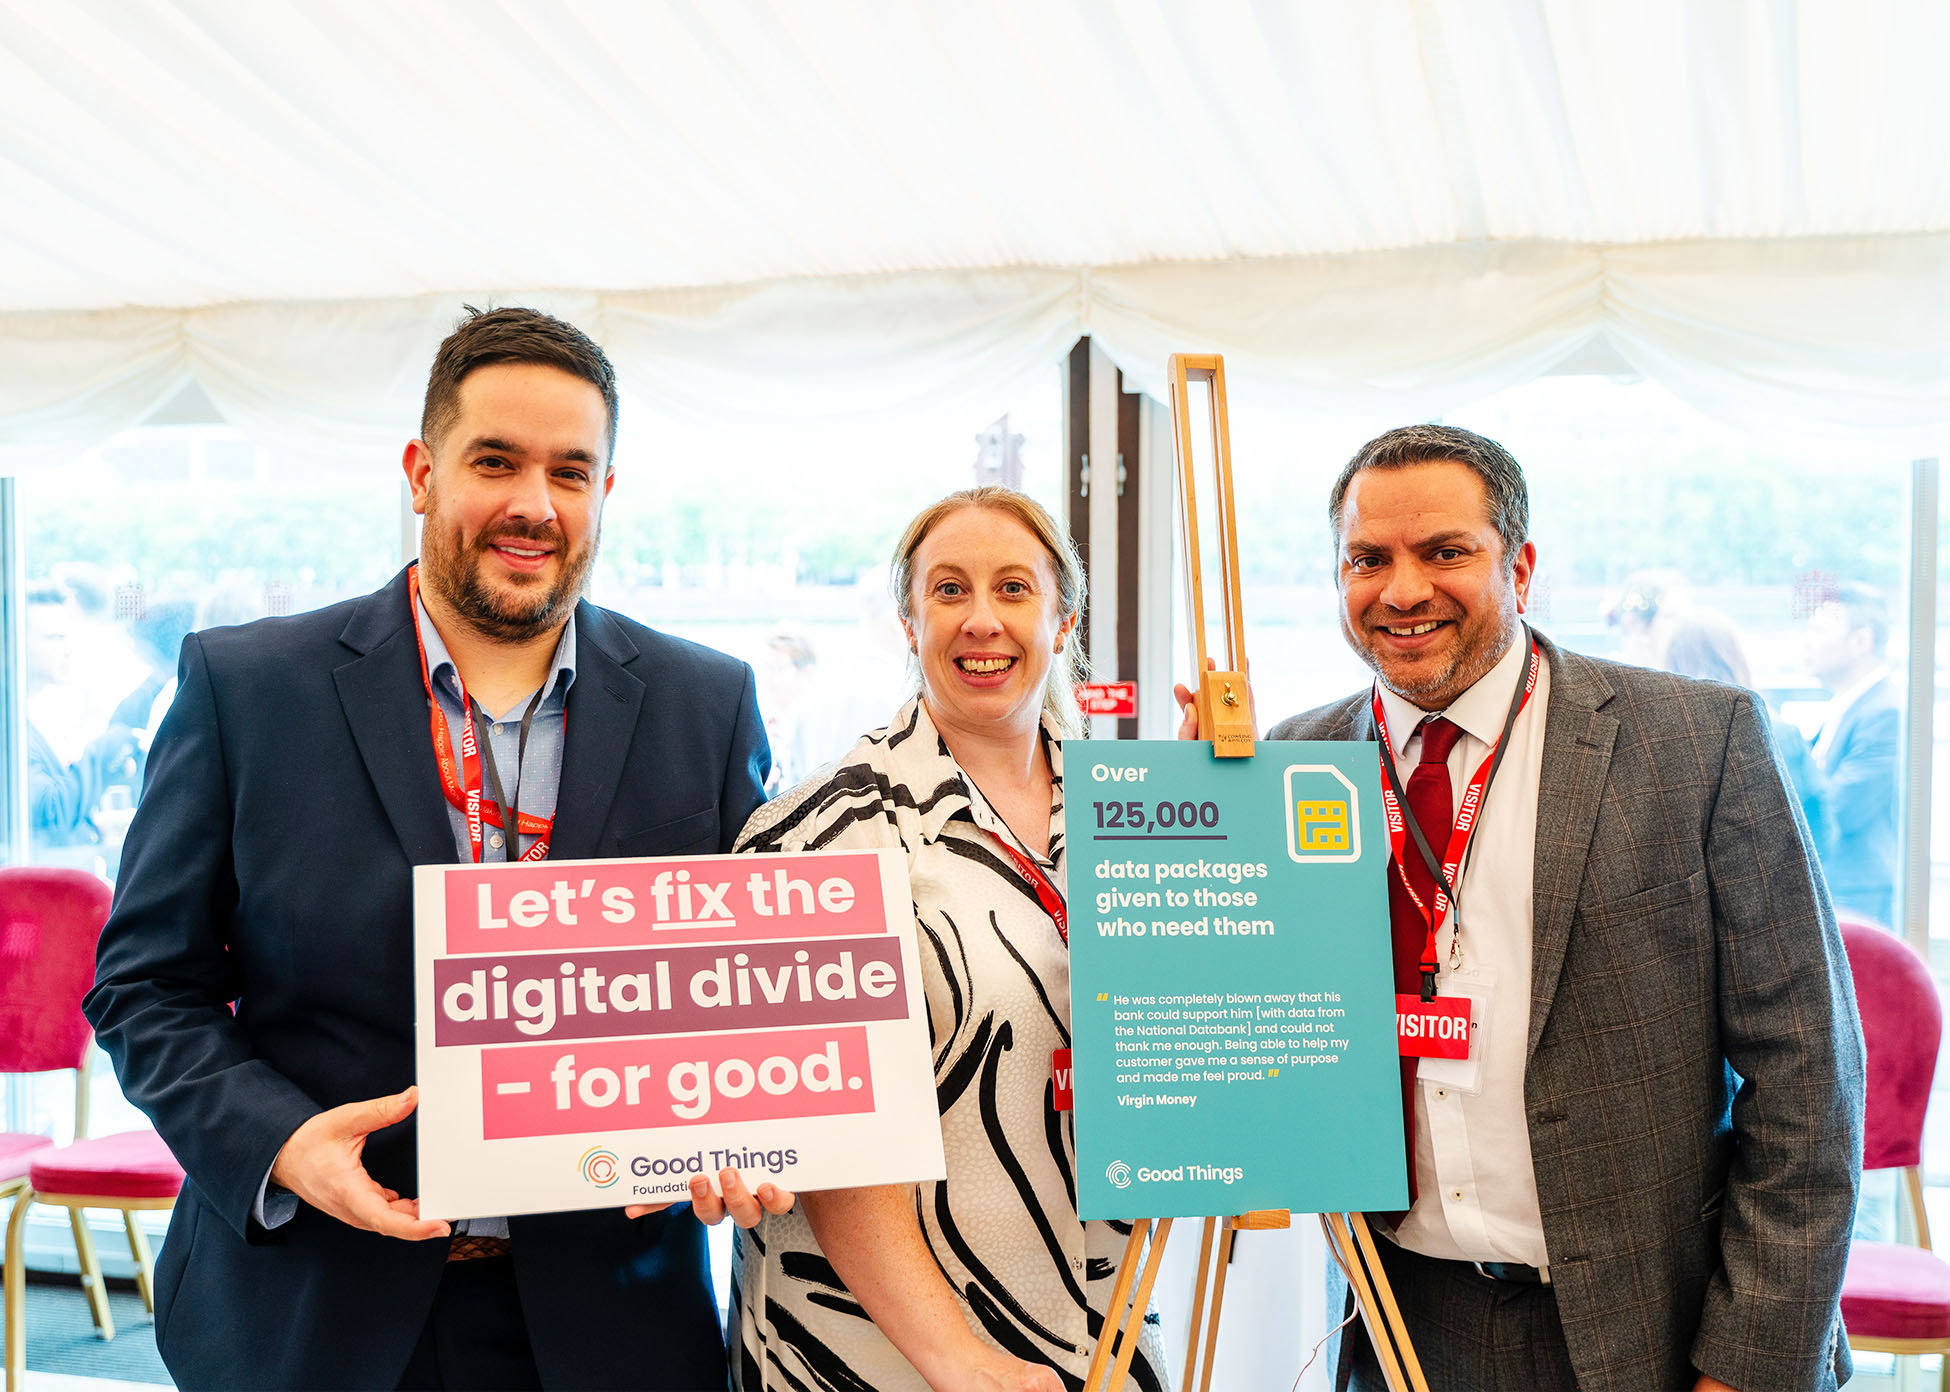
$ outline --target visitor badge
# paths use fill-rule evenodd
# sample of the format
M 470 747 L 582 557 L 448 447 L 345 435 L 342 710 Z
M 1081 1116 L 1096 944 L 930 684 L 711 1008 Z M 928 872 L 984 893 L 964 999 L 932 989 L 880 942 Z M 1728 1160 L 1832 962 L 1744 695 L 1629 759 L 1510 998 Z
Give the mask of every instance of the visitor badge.
M 1053 1079 L 1053 1107 L 1057 1112 L 1074 1110 L 1074 1100 L 1072 1082 L 1072 1051 L 1069 1047 L 1053 1051 L 1052 1075 Z
M 1424 1085 L 1432 1085 L 1466 1096 L 1477 1096 L 1481 1092 L 1494 971 L 1485 967 L 1467 966 L 1443 973 L 1441 981 L 1442 998 L 1464 1002 L 1470 1008 L 1468 1046 L 1462 1053 L 1423 1057 L 1416 1076 Z
M 1398 1047 L 1401 1056 L 1425 1059 L 1466 1059 L 1470 1051 L 1472 1001 L 1465 995 L 1438 995 L 1434 1000 L 1424 1001 L 1417 995 L 1397 994 Z

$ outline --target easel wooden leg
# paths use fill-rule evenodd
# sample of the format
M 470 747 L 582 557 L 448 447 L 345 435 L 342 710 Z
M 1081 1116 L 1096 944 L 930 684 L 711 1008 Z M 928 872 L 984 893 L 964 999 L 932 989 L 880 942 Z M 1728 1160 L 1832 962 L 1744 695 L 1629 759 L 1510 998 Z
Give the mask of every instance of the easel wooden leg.
M 1130 1290 L 1138 1270 L 1145 1240 L 1150 1228 L 1150 1219 L 1134 1221 L 1113 1289 L 1085 1382 L 1085 1392 L 1098 1392 L 1119 1336 L 1125 1326 Z
M 1428 1392 L 1428 1385 L 1413 1348 L 1364 1215 L 1321 1214 L 1331 1249 L 1348 1277 L 1355 1301 L 1376 1353 L 1378 1363 L 1391 1392 Z
M 1140 1338 L 1153 1287 L 1161 1265 L 1172 1222 L 1171 1218 L 1157 1220 L 1155 1230 L 1134 1295 L 1130 1293 L 1131 1278 L 1137 1267 L 1137 1254 L 1151 1220 L 1135 1221 L 1101 1334 L 1084 1385 L 1084 1392 L 1107 1392 L 1124 1387 Z M 1116 1358 L 1107 1380 L 1099 1381 L 1116 1343 Z
M 1190 1311 L 1184 1372 L 1179 1384 L 1180 1392 L 1191 1392 L 1197 1368 L 1210 1267 L 1210 1258 L 1219 1219 L 1207 1218 L 1203 1225 L 1195 1287 Z
M 1235 1232 L 1231 1226 L 1224 1226 L 1220 1234 L 1213 1278 L 1213 1291 L 1203 1354 L 1203 1368 L 1198 1384 L 1198 1392 L 1209 1392 L 1215 1364 L 1215 1357 L 1225 1290 Z M 1190 1371 L 1181 1392 L 1191 1392 Z
M 1406 1372 L 1413 1387 L 1426 1388 L 1426 1381 L 1390 1283 L 1382 1267 L 1372 1232 L 1364 1214 L 1356 1212 L 1348 1216 L 1358 1249 L 1368 1266 L 1372 1283 L 1381 1302 L 1383 1312 L 1398 1348 Z

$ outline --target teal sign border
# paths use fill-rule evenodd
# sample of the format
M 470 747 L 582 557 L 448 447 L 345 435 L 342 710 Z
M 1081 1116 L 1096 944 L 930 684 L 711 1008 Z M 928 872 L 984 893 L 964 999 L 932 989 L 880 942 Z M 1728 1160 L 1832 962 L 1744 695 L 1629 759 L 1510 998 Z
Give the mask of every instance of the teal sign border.
M 1385 873 L 1389 854 L 1373 742 L 1260 742 L 1253 758 L 1216 759 L 1208 742 L 1072 741 L 1065 744 L 1066 830 L 1079 1212 L 1087 1220 L 1228 1215 L 1263 1209 L 1321 1212 L 1405 1209 L 1407 1198 Z M 1221 867 L 1234 865 L 1265 868 L 1235 878 Z

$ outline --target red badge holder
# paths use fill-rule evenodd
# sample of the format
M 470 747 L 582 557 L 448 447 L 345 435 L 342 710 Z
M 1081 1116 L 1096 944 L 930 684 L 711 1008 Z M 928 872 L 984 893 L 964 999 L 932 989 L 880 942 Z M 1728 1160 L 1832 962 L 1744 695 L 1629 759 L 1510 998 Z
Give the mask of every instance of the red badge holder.
M 1465 995 L 1442 996 L 1426 1001 L 1413 994 L 1396 994 L 1399 1052 L 1404 1057 L 1452 1059 L 1467 1059 L 1470 1049 L 1473 1001 Z
M 1052 1069 L 1053 1111 L 1066 1112 L 1074 1110 L 1074 1095 L 1072 1081 L 1072 1051 L 1069 1047 L 1053 1051 Z

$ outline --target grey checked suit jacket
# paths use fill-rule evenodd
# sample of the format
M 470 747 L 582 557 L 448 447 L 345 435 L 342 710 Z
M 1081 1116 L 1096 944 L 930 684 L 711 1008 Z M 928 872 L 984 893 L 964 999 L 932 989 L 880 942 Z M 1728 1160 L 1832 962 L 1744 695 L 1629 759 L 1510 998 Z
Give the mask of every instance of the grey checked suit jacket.
M 1551 673 L 1536 836 L 1531 1017 L 1523 1095 L 1551 1272 L 1569 1351 L 1583 1390 L 1691 1388 L 1696 1367 L 1739 1389 L 1833 1389 L 1851 1370 L 1837 1309 L 1861 1158 L 1864 1062 L 1851 978 L 1808 835 L 1778 764 L 1763 705 L 1750 691 L 1572 655 L 1539 638 Z M 1279 723 L 1269 739 L 1374 739 L 1367 692 Z

